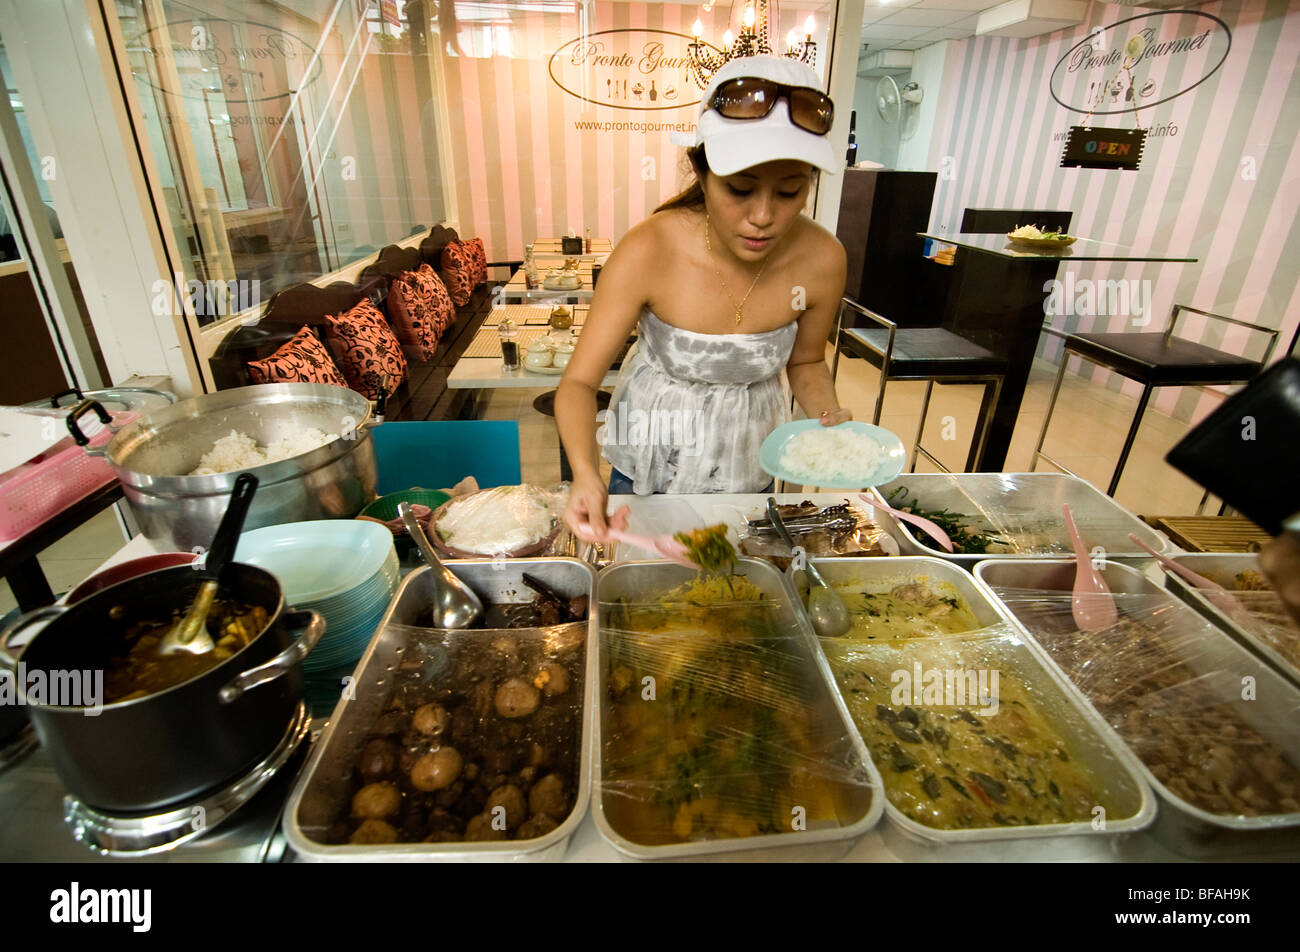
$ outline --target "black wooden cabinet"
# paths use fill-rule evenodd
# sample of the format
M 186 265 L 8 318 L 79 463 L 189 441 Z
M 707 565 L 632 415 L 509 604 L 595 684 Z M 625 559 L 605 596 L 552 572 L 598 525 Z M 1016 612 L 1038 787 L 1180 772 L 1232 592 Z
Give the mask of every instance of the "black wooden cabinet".
M 905 327 L 939 326 L 942 319 L 947 270 L 923 259 L 924 241 L 916 233 L 928 230 L 937 173 L 846 168 L 836 233 L 847 252 L 846 295 L 871 310 Z

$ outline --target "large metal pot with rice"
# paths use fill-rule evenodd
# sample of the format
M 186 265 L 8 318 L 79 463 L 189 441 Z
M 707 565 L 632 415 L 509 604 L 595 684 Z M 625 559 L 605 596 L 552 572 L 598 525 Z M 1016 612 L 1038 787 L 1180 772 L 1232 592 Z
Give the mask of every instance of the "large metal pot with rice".
M 209 544 L 227 506 L 236 477 L 243 470 L 257 475 L 260 484 L 244 525 L 248 529 L 299 521 L 354 516 L 373 498 L 378 472 L 369 428 L 371 404 L 355 391 L 331 385 L 284 383 L 236 388 L 190 398 L 147 414 L 119 431 L 105 447 L 86 451 L 105 456 L 114 469 L 143 534 L 162 545 L 184 550 Z M 313 428 L 333 438 L 323 445 L 283 460 L 207 475 L 190 475 L 219 440 L 234 431 L 247 436 L 261 447 L 296 439 Z M 82 445 L 87 439 L 78 423 L 97 406 L 89 400 L 69 415 L 69 429 Z M 97 414 L 107 423 L 107 413 Z

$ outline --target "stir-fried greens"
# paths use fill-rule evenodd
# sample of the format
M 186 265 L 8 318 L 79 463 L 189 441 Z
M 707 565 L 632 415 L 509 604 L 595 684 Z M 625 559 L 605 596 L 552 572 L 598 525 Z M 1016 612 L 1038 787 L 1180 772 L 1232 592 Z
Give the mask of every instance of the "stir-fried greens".
M 686 557 L 707 572 L 732 572 L 737 558 L 737 552 L 727 538 L 727 528 L 725 524 L 711 526 L 674 534 L 674 538 L 686 546 Z
M 1008 551 L 1014 548 L 1010 541 L 977 529 L 972 523 L 970 516 L 945 509 L 931 510 L 920 507 L 918 498 L 912 497 L 909 502 L 907 486 L 899 486 L 886 495 L 886 502 L 892 507 L 930 520 L 940 527 L 949 537 L 958 553 L 965 554 L 988 554 L 991 546 L 1006 546 Z M 995 548 L 995 552 L 1004 550 Z

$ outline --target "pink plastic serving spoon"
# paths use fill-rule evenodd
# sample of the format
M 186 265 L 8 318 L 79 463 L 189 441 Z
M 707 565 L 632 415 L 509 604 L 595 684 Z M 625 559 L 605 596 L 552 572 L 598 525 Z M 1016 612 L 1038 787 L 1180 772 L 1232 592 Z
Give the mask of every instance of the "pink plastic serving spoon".
M 1093 567 L 1089 553 L 1083 541 L 1073 517 L 1069 504 L 1063 504 L 1064 519 L 1075 551 L 1077 567 L 1072 603 L 1072 613 L 1075 622 L 1081 630 L 1092 631 L 1114 626 L 1118 621 L 1118 612 L 1109 589 L 1100 573 Z
M 936 524 L 930 520 L 917 515 L 896 509 L 861 492 L 859 497 L 875 508 L 890 513 L 897 518 L 917 526 L 935 539 L 949 553 L 955 552 L 955 548 L 948 535 Z
M 1134 534 L 1130 533 L 1129 540 L 1153 557 L 1165 569 L 1181 577 L 1199 589 L 1214 605 L 1239 622 L 1250 622 L 1250 614 L 1228 589 L 1218 583 L 1191 570 L 1168 557 L 1156 551 Z

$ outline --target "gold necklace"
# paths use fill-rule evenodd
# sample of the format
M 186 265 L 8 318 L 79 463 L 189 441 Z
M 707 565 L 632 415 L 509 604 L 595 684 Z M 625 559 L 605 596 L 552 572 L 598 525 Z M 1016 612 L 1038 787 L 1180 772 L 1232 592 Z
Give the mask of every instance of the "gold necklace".
M 737 305 L 712 253 L 710 236 L 711 228 L 711 220 L 706 212 L 706 249 L 717 276 L 729 300 L 735 308 L 735 321 L 737 326 L 741 324 L 743 308 L 762 274 L 768 259 L 764 258 L 750 286 L 743 299 Z

